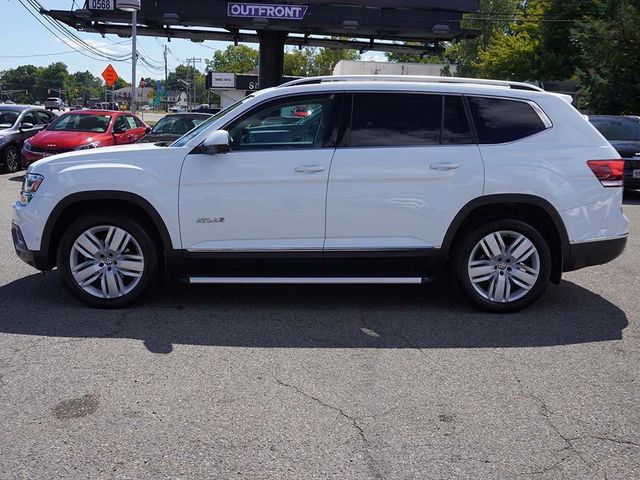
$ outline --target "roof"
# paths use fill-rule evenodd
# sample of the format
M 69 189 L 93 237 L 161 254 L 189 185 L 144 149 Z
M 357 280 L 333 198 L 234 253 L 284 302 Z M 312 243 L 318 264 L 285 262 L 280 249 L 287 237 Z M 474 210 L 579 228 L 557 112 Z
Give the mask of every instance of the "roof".
M 74 110 L 64 113 L 70 113 L 84 115 L 92 114 L 103 115 L 111 115 L 121 113 L 132 113 L 130 112 L 124 112 L 112 110 L 111 110 L 89 109 L 91 110 Z
M 44 110 L 43 108 L 26 105 L 8 104 L 0 104 L 0 110 L 14 110 L 23 111 L 29 109 L 37 109 Z

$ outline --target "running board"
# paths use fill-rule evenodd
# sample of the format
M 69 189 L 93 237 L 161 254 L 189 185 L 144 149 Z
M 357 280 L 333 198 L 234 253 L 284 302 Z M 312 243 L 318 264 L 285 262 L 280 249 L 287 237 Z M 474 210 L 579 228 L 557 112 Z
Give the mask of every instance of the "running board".
M 187 278 L 189 284 L 419 284 L 428 283 L 432 280 L 426 277 L 228 277 L 196 276 Z

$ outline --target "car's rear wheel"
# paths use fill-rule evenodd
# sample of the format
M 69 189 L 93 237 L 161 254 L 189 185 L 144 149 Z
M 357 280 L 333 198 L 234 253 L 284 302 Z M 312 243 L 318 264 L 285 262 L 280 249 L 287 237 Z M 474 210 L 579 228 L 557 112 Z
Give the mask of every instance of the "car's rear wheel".
M 85 215 L 74 222 L 63 235 L 58 249 L 57 264 L 65 284 L 72 294 L 82 301 L 92 306 L 106 308 L 115 308 L 127 306 L 136 301 L 150 289 L 157 276 L 157 247 L 142 223 L 135 219 L 114 211 L 104 211 Z
M 516 312 L 532 304 L 543 294 L 549 282 L 551 270 L 551 252 L 545 239 L 534 227 L 522 221 L 510 219 L 493 220 L 485 225 L 473 228 L 465 234 L 455 250 L 453 260 L 454 273 L 457 285 L 467 299 L 485 311 L 500 313 Z
M 20 153 L 18 149 L 14 145 L 10 145 L 5 149 L 4 158 L 5 170 L 9 173 L 13 173 L 17 172 L 20 168 Z

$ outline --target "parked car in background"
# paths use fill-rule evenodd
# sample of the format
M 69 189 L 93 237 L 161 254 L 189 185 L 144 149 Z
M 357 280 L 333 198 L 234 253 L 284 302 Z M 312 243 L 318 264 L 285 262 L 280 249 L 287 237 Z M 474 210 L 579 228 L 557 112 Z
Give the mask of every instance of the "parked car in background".
M 113 145 L 134 143 L 144 136 L 151 128 L 130 112 L 116 112 L 104 110 L 81 110 L 62 114 L 53 121 L 46 130 L 41 132 L 25 142 L 22 151 L 22 165 L 26 167 L 33 162 L 45 157 L 75 150 L 81 150 Z
M 183 106 L 175 105 L 167 109 L 171 112 L 182 112 L 186 110 Z
M 138 142 L 142 143 L 172 142 L 174 141 L 212 116 L 211 114 L 197 113 L 177 113 L 175 114 L 169 114 L 159 120 L 157 124 L 152 128 L 153 129 Z
M 62 111 L 64 107 L 64 103 L 62 99 L 58 97 L 50 97 L 45 100 L 44 105 L 46 109 L 51 111 L 55 110 Z
M 55 119 L 56 115 L 42 108 L 26 106 L 10 105 L 0 105 L 0 164 L 5 171 L 12 173 L 20 169 L 20 153 L 25 141 L 39 132 Z
M 624 186 L 628 189 L 640 189 L 640 117 L 636 116 L 618 116 L 598 115 L 588 117 L 589 121 L 596 127 L 618 152 L 624 160 Z
M 196 107 L 191 109 L 190 112 L 203 113 L 214 114 L 219 112 L 220 108 L 211 107 L 209 104 L 201 104 Z

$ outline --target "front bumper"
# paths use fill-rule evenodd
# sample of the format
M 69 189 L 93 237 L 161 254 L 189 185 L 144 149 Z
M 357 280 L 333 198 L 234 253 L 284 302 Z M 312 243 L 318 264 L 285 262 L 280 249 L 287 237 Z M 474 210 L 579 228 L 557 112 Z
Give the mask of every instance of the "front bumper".
M 39 270 L 48 270 L 51 268 L 48 264 L 44 255 L 39 251 L 35 251 L 29 250 L 23 235 L 19 227 L 14 223 L 12 223 L 11 233 L 15 251 L 18 257 L 26 263 Z
M 569 256 L 565 258 L 563 271 L 567 272 L 591 266 L 599 265 L 610 262 L 622 254 L 627 244 L 627 235 L 619 238 L 575 244 L 569 245 Z
M 48 155 L 44 153 L 32 152 L 23 148 L 21 154 L 21 164 L 22 168 L 27 168 L 28 166 L 36 161 L 46 157 Z

